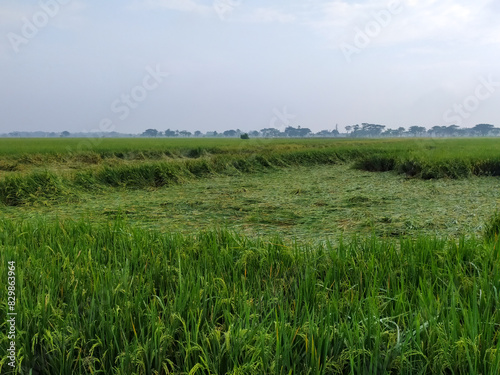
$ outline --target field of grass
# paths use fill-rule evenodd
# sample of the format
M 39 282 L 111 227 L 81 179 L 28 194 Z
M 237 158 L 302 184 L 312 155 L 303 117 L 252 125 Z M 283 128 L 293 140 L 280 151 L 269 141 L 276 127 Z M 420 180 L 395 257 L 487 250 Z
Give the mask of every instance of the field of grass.
M 16 261 L 16 370 L 11 369 L 7 356 L 7 292 L 0 299 L 0 373 L 36 374 L 500 374 L 500 240 L 500 143 L 499 139 L 419 140 L 340 140 L 104 139 L 87 148 L 76 139 L 50 140 L 0 140 L 0 278 L 6 286 L 9 261 Z
M 344 164 L 305 167 L 300 166 L 256 172 L 200 178 L 162 188 L 131 189 L 124 187 L 109 187 L 79 192 L 77 197 L 72 195 L 57 204 L 36 200 L 29 204 L 3 207 L 4 216 L 13 219 L 32 217 L 68 219 L 89 219 L 93 222 L 107 222 L 110 218 L 121 217 L 133 225 L 163 231 L 173 231 L 187 234 L 200 230 L 210 230 L 217 226 L 252 236 L 279 234 L 285 238 L 307 241 L 318 240 L 336 241 L 342 236 L 375 234 L 381 237 L 395 237 L 419 234 L 456 237 L 482 234 L 485 222 L 500 205 L 500 186 L 496 177 L 472 177 L 465 179 L 446 179 L 430 180 L 412 179 L 390 172 L 374 173 L 355 170 Z

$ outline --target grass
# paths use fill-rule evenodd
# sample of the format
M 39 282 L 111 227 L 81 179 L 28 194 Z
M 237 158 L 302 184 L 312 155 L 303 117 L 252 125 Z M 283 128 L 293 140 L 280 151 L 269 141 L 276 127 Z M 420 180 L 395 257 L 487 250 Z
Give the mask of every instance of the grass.
M 455 243 L 429 238 L 382 242 L 374 238 L 359 239 L 347 244 L 306 247 L 285 245 L 278 237 L 254 240 L 223 230 L 184 236 L 134 228 L 119 219 L 97 227 L 88 222 L 0 222 L 1 263 L 15 259 L 18 269 L 18 306 L 20 370 L 27 374 L 32 369 L 45 374 L 114 373 L 118 374 L 187 373 L 212 374 L 238 373 L 287 374 L 460 373 L 496 374 L 500 369 L 498 330 L 500 322 L 498 293 L 500 276 L 498 242 L 487 244 L 475 239 Z M 3 304 L 0 319 L 6 320 Z M 8 368 L 3 360 L 2 373 Z M 0 277 L 6 277 L 3 267 Z
M 0 183 L 0 202 L 10 207 L 32 202 L 37 199 L 57 198 L 58 194 L 62 196 L 64 191 L 76 189 L 85 189 L 106 186 L 132 188 L 156 188 L 178 183 L 188 179 L 208 177 L 218 174 L 229 175 L 240 173 L 249 173 L 266 169 L 299 165 L 333 164 L 340 161 L 339 157 L 334 153 L 322 150 L 301 150 L 281 153 L 242 155 L 218 155 L 193 159 L 179 159 L 167 161 L 148 162 L 112 165 L 107 164 L 93 168 L 85 168 L 72 173 L 60 173 L 48 170 L 9 174 Z
M 449 140 L 292 140 L 150 139 L 98 140 L 89 150 L 75 138 L 50 140 L 0 140 L 0 262 L 16 261 L 16 324 L 17 368 L 11 372 L 5 355 L 0 358 L 0 373 L 45 374 L 494 374 L 500 373 L 499 310 L 500 264 L 497 168 L 500 157 L 499 139 Z M 7 348 L 7 299 L 0 298 L 0 348 Z M 7 280 L 7 266 L 0 268 L 0 280 Z
M 484 236 L 487 240 L 492 241 L 497 241 L 499 237 L 500 233 L 500 215 L 497 210 L 495 213 L 487 224 L 484 231 Z
M 288 240 L 296 239 L 303 242 L 328 240 L 336 242 L 340 236 L 349 237 L 356 234 L 369 235 L 373 233 L 381 237 L 428 235 L 452 238 L 483 234 L 485 223 L 496 207 L 500 207 L 500 189 L 496 177 L 474 177 L 456 180 L 449 179 L 431 180 L 410 179 L 390 172 L 374 173 L 359 171 L 342 164 L 270 169 L 252 173 L 240 173 L 187 180 L 182 183 L 157 188 L 137 189 L 118 187 L 89 188 L 67 196 L 67 201 L 56 204 L 33 203 L 3 208 L 4 218 L 21 219 L 37 215 L 48 218 L 58 217 L 62 219 L 88 218 L 95 222 L 103 222 L 121 215 L 134 225 L 189 234 L 200 229 L 209 230 L 215 226 L 226 228 L 251 236 L 280 234 Z
M 369 171 L 394 171 L 407 176 L 425 179 L 452 178 L 456 179 L 474 176 L 500 176 L 500 150 L 497 139 L 464 140 L 423 140 L 419 142 L 414 140 L 371 141 L 281 140 L 255 140 L 253 144 L 240 140 L 223 140 L 218 148 L 212 139 L 204 148 L 197 145 L 202 140 L 193 140 L 192 149 L 186 149 L 186 139 L 168 149 L 169 142 L 173 145 L 172 140 L 159 140 L 151 143 L 152 151 L 135 151 L 142 156 L 131 160 L 122 158 L 132 141 L 139 142 L 138 146 L 144 147 L 146 139 L 122 141 L 122 150 L 109 140 L 114 151 L 95 151 L 94 157 L 84 154 L 57 154 L 40 156 L 40 150 L 33 146 L 33 154 L 16 154 L 11 152 L 3 162 L 5 178 L 0 179 L 0 203 L 7 205 L 20 205 L 38 200 L 44 201 L 57 200 L 58 196 L 64 197 L 68 191 L 106 186 L 134 188 L 154 188 L 177 183 L 193 178 L 208 177 L 218 174 L 233 175 L 237 173 L 250 173 L 261 170 L 294 166 L 308 166 L 353 163 L 353 168 Z M 15 171 L 21 161 L 31 166 Z M 166 148 L 162 151 L 158 148 L 162 141 Z M 52 163 L 53 157 L 61 162 Z
M 374 171 L 383 171 L 392 170 L 412 176 L 424 178 L 440 178 L 445 177 L 458 178 L 473 175 L 500 175 L 500 151 L 498 138 L 452 139 L 393 139 L 375 140 L 327 139 L 254 139 L 247 140 L 235 139 L 110 139 L 100 138 L 92 141 L 79 139 L 48 139 L 44 140 L 28 139 L 0 139 L 0 171 L 6 174 L 17 171 L 26 173 L 38 168 L 49 168 L 56 171 L 81 168 L 109 163 L 114 164 L 148 161 L 169 161 L 173 159 L 209 157 L 222 155 L 239 158 L 243 155 L 258 155 L 273 160 L 283 159 L 291 163 L 300 163 L 307 159 L 316 163 L 323 163 L 335 160 L 346 162 L 355 161 L 357 168 Z

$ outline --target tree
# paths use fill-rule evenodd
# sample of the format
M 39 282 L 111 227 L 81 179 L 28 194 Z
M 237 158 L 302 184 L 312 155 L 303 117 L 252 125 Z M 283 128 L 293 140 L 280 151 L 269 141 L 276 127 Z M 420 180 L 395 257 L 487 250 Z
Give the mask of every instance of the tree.
M 323 130 L 318 132 L 314 135 L 318 136 L 323 137 L 328 137 L 330 134 L 331 133 L 327 130 Z
M 412 134 L 416 137 L 418 135 L 426 132 L 426 128 L 425 127 L 417 126 L 411 126 L 408 131 L 408 132 Z
M 263 137 L 278 137 L 280 136 L 280 132 L 278 129 L 272 128 L 265 128 L 260 131 L 262 133 Z
M 352 131 L 351 134 L 350 132 L 351 136 L 356 137 L 360 134 L 358 134 L 360 131 L 360 125 L 358 124 L 354 124 L 356 125 L 351 126 Z
M 296 128 L 289 126 L 285 129 L 285 134 L 290 137 L 304 137 L 308 135 L 312 131 L 308 128 L 302 128 L 299 126 Z
M 240 136 L 241 139 L 249 139 L 249 135 L 246 133 L 242 134 Z
M 166 131 L 165 129 L 164 135 L 167 137 L 175 137 L 177 135 L 176 131 L 173 131 L 169 129 L 167 129 Z
M 380 135 L 385 127 L 384 125 L 372 124 L 366 123 L 362 123 L 362 126 L 360 131 L 358 125 L 358 130 L 355 132 L 359 132 L 358 136 L 366 136 L 375 137 L 380 136 Z
M 455 135 L 456 135 L 457 131 L 459 127 L 458 125 L 451 125 L 445 128 L 447 129 L 445 130 L 446 134 L 450 136 Z
M 443 136 L 446 132 L 446 126 L 434 126 L 428 131 L 430 132 L 435 136 Z
M 339 135 L 339 132 L 335 129 L 331 130 L 333 131 L 325 130 L 320 131 L 314 135 L 322 137 L 334 137 Z
M 494 128 L 494 125 L 488 124 L 476 124 L 472 129 L 474 132 L 484 136 L 488 135 Z
M 404 134 L 405 130 L 405 128 L 404 127 L 400 127 L 396 129 L 391 129 L 389 128 L 384 131 L 381 135 L 385 136 L 394 137 L 400 137 Z
M 179 134 L 180 135 L 183 137 L 189 137 L 193 134 L 191 132 L 183 130 L 184 131 L 180 131 Z
M 156 137 L 158 135 L 158 131 L 155 129 L 148 129 L 142 133 L 142 136 L 151 137 Z
M 61 134 L 61 137 L 69 137 L 70 135 L 71 134 L 67 131 L 63 131 Z
M 235 137 L 237 135 L 237 131 L 233 130 L 226 130 L 228 131 L 224 131 L 223 134 L 226 137 Z
M 194 134 L 195 137 L 198 137 L 202 136 L 202 132 L 200 131 L 195 131 Z
M 381 136 L 392 137 L 394 137 L 399 136 L 399 132 L 400 131 L 388 128 L 381 133 Z

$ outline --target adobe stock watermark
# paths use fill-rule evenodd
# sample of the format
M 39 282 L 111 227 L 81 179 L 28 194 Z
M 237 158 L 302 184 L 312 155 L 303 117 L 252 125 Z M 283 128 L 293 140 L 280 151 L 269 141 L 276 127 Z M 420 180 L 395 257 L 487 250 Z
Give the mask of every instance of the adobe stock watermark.
M 213 4 L 213 7 L 215 11 L 221 20 L 225 20 L 228 14 L 229 14 L 235 9 L 239 6 L 241 5 L 242 1 L 240 0 L 215 0 Z
M 491 98 L 496 91 L 500 88 L 500 81 L 496 81 L 490 74 L 488 78 L 482 77 L 478 78 L 479 83 L 476 87 L 473 94 L 468 96 L 460 103 L 454 103 L 452 107 L 443 114 L 443 118 L 446 123 L 454 124 L 460 126 L 463 122 L 463 120 L 468 119 L 473 113 L 479 109 L 481 103 Z
M 388 4 L 386 8 L 378 11 L 372 12 L 371 20 L 366 23 L 363 29 L 356 27 L 354 29 L 355 35 L 352 43 L 342 43 L 340 47 L 346 60 L 350 63 L 354 54 L 359 54 L 371 44 L 372 40 L 376 38 L 381 34 L 382 30 L 389 26 L 393 20 L 393 17 L 399 14 L 403 11 L 403 1 L 399 0 L 393 0 Z
M 269 127 L 272 128 L 277 129 L 282 132 L 287 128 L 285 127 L 291 126 L 291 120 L 293 120 L 296 116 L 296 115 L 289 113 L 287 108 L 288 107 L 284 106 L 282 111 L 276 108 L 273 109 L 274 117 L 270 120 Z
M 102 119 L 96 129 L 89 130 L 91 133 L 106 132 L 111 132 L 115 130 L 117 121 L 125 121 L 130 115 L 132 111 L 140 106 L 140 104 L 146 100 L 150 92 L 156 90 L 165 79 L 170 76 L 170 73 L 162 71 L 158 63 L 155 68 L 149 66 L 145 67 L 146 73 L 140 84 L 133 87 L 132 89 L 125 93 L 111 103 L 110 110 L 117 118 L 113 120 L 111 116 Z M 85 149 L 91 149 L 98 145 L 102 142 L 102 137 L 89 138 L 79 143 L 78 147 L 78 151 L 82 151 Z M 67 149 L 71 152 L 73 150 Z
M 39 10 L 33 14 L 30 18 L 24 17 L 22 19 L 23 24 L 19 33 L 9 32 L 7 36 L 11 46 L 15 53 L 19 53 L 21 45 L 26 45 L 38 35 L 39 31 L 47 26 L 50 20 L 58 15 L 62 6 L 69 4 L 72 0 L 45 0 L 39 2 Z
M 123 121 L 128 117 L 132 109 L 137 108 L 141 102 L 145 101 L 150 91 L 157 89 L 164 79 L 171 75 L 170 73 L 162 72 L 159 63 L 154 70 L 149 66 L 145 68 L 147 73 L 144 77 L 141 85 L 138 85 L 131 89 L 129 93 L 122 94 L 120 98 L 114 101 L 111 105 L 111 111 L 116 114 L 118 114 L 118 118 Z

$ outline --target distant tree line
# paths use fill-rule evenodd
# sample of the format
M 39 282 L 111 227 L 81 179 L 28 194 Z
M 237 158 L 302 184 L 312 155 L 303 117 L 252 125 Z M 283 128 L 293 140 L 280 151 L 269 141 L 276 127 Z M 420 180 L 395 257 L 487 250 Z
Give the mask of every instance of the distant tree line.
M 387 128 L 383 125 L 363 123 L 359 125 L 346 126 L 346 136 L 351 137 L 407 137 L 411 136 L 416 137 L 462 137 L 485 136 L 500 136 L 500 128 L 495 128 L 494 125 L 488 124 L 478 124 L 471 128 L 461 128 L 457 125 L 441 126 L 435 126 L 429 129 L 421 126 L 411 126 L 407 129 L 400 127 L 396 129 Z
M 35 131 L 31 132 L 27 131 L 17 131 L 4 134 L 0 134 L 0 137 L 30 138 L 57 138 L 61 137 L 84 138 L 96 138 L 100 137 L 111 138 L 122 138 L 137 137 L 137 134 L 128 134 L 116 132 L 86 132 L 70 133 L 69 131 L 57 132 L 53 132 Z
M 173 130 L 169 129 L 162 131 L 155 129 L 147 129 L 141 134 L 124 134 L 115 132 L 109 133 L 72 133 L 65 131 L 60 133 L 52 132 L 13 132 L 6 134 L 0 134 L 3 137 L 135 137 L 139 136 L 146 137 L 177 137 L 181 138 L 198 137 L 255 138 L 302 138 L 306 137 L 327 138 L 335 137 L 364 138 L 397 137 L 449 137 L 500 136 L 500 129 L 490 124 L 478 124 L 471 128 L 461 128 L 457 125 L 441 126 L 435 126 L 429 129 L 421 126 L 399 127 L 395 129 L 388 128 L 384 125 L 365 123 L 350 125 L 345 127 L 346 133 L 340 133 L 337 129 L 324 130 L 314 133 L 308 128 L 289 126 L 282 130 L 274 128 L 264 128 L 258 131 L 243 132 L 239 129 L 232 129 L 221 132 L 213 131 L 202 132 L 198 130 L 193 132 L 182 130 Z
M 256 138 L 260 137 L 267 138 L 280 138 L 327 137 L 350 137 L 354 138 L 385 137 L 461 137 L 484 136 L 500 136 L 500 129 L 490 124 L 478 124 L 471 128 L 461 128 L 457 125 L 443 126 L 435 126 L 429 129 L 421 126 L 411 126 L 407 129 L 403 127 L 395 129 L 388 128 L 384 125 L 365 123 L 360 124 L 345 126 L 346 132 L 341 134 L 337 129 L 329 130 L 322 130 L 316 133 L 312 132 L 309 128 L 305 128 L 288 126 L 283 131 L 275 128 L 264 128 L 259 131 L 256 130 L 245 133 L 238 129 L 234 130 L 227 130 L 223 132 L 211 131 L 204 133 L 200 131 L 195 132 L 172 130 L 168 129 L 163 132 L 152 129 L 148 129 L 141 135 L 147 137 L 239 137 L 243 134 L 247 134 L 251 137 Z
M 341 134 L 336 130 L 323 130 L 317 133 L 313 133 L 309 128 L 287 126 L 283 131 L 275 128 L 265 128 L 258 131 L 243 132 L 239 129 L 233 129 L 220 132 L 214 131 L 210 131 L 203 133 L 200 131 L 196 131 L 192 133 L 188 131 L 183 131 L 167 129 L 163 132 L 155 129 L 148 129 L 141 134 L 142 136 L 149 137 L 222 137 L 237 138 L 243 135 L 248 135 L 248 137 L 263 137 L 267 138 L 276 137 L 309 137 L 313 136 L 326 137 L 337 137 Z

